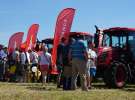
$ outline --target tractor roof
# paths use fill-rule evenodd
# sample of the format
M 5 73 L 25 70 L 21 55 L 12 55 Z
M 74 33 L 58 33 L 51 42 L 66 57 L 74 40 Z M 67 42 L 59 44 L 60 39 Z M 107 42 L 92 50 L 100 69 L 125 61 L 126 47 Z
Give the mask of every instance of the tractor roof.
M 122 35 L 127 35 L 125 34 L 130 33 L 130 35 L 133 35 L 133 32 L 135 35 L 135 28 L 131 28 L 123 27 L 114 27 L 112 28 L 111 28 L 103 30 L 104 33 L 106 33 L 114 35 L 119 35 L 117 34 Z
M 131 28 L 121 27 L 115 27 L 113 28 L 105 29 L 104 32 L 135 32 L 135 28 Z

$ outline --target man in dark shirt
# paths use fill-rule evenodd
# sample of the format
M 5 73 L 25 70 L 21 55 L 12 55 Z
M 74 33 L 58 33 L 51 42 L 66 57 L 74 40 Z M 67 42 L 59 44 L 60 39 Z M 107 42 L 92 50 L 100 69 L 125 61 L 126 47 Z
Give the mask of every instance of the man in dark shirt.
M 60 87 L 61 83 L 61 76 L 63 69 L 63 67 L 66 62 L 65 60 L 64 62 L 65 58 L 65 47 L 66 47 L 65 43 L 66 39 L 64 37 L 63 39 L 62 37 L 61 42 L 58 46 L 57 51 L 57 62 L 56 60 L 57 68 L 59 73 L 57 79 L 57 87 Z
M 63 90 L 71 90 L 71 83 L 72 71 L 72 67 L 68 60 L 68 55 L 70 46 L 74 41 L 74 39 L 72 38 L 70 38 L 68 44 L 65 45 L 63 55 L 63 77 L 64 75 L 63 80 Z

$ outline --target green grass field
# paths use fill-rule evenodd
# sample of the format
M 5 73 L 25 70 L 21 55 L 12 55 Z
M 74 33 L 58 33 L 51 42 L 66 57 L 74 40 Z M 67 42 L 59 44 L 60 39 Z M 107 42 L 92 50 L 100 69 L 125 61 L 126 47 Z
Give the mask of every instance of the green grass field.
M 76 91 L 64 91 L 61 89 L 57 89 L 55 85 L 53 84 L 49 84 L 46 86 L 42 86 L 41 83 L 0 83 L 0 100 L 135 100 L 135 85 L 127 85 L 125 88 L 121 89 L 109 89 L 105 87 L 103 83 L 94 83 L 94 89 L 92 89 L 88 92 L 81 91 L 81 89 L 77 89 Z

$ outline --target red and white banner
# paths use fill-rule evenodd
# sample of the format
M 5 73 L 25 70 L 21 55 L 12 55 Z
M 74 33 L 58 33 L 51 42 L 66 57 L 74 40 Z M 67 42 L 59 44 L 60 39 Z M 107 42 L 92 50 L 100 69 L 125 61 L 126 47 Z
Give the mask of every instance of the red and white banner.
M 27 38 L 25 42 L 25 45 L 27 45 L 26 48 L 27 51 L 29 47 L 30 48 L 32 49 L 32 46 L 33 48 L 36 43 L 38 30 L 39 28 L 39 24 L 34 24 L 29 28 Z
M 75 12 L 75 9 L 71 8 L 67 8 L 62 11 L 61 12 L 58 17 L 57 19 L 55 31 L 54 38 L 53 48 L 52 53 L 52 57 L 53 63 L 52 61 L 53 66 L 56 64 L 57 52 L 57 48 L 59 44 L 62 37 L 66 37 L 67 40 L 68 38 L 71 27 Z M 51 68 L 53 69 L 55 68 Z
M 24 33 L 22 32 L 18 32 L 14 34 L 10 37 L 8 45 L 8 52 L 11 53 L 12 53 L 13 50 L 15 50 L 15 48 L 20 48 L 20 46 L 21 46 Z

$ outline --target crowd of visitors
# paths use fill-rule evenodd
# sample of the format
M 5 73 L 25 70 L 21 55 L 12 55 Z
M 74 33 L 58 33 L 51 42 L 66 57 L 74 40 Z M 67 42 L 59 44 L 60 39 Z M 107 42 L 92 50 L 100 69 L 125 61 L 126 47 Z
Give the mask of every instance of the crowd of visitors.
M 56 65 L 59 73 L 57 76 L 57 86 L 59 87 L 63 86 L 63 90 L 75 90 L 77 87 L 78 76 L 80 77 L 81 89 L 84 91 L 88 91 L 88 89 L 91 89 L 92 83 L 91 85 L 92 80 L 96 73 L 96 68 L 97 56 L 95 51 L 94 50 L 94 44 L 91 42 L 88 43 L 88 46 L 85 45 L 83 40 L 82 40 L 78 38 L 77 39 L 71 38 L 68 43 L 68 45 L 65 38 L 62 38 L 57 50 L 57 60 Z M 32 49 L 28 48 L 27 53 L 24 47 L 19 48 L 21 49 L 17 48 L 11 53 L 13 54 L 8 54 L 6 50 L 5 52 L 0 45 L 0 81 L 22 82 L 31 82 L 29 81 L 36 82 L 41 81 L 44 86 L 44 84 L 46 85 L 49 74 L 50 74 L 49 71 L 52 64 L 52 58 L 51 53 L 48 52 L 48 48 L 46 44 L 42 43 L 43 44 L 38 45 L 38 49 L 37 51 L 37 47 L 33 48 Z

